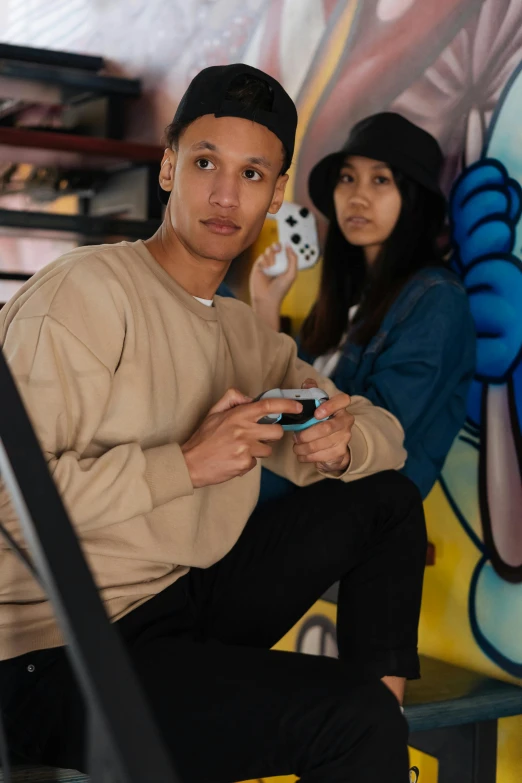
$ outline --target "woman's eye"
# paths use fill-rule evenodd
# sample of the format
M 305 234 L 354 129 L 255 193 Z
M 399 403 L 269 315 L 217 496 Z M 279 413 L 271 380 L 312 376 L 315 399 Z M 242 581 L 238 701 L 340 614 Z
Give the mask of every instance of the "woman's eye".
M 246 178 L 253 181 L 258 181 L 261 179 L 261 175 L 256 171 L 252 169 L 246 169 L 244 173 L 245 178 Z
M 379 184 L 386 184 L 390 182 L 390 178 L 385 176 L 380 176 L 376 177 L 376 183 Z
M 203 158 L 196 160 L 196 164 L 200 169 L 205 170 L 211 170 L 216 167 L 213 164 L 209 159 Z
M 353 182 L 353 177 L 351 174 L 345 173 L 341 173 L 339 179 L 339 181 L 345 183 L 349 183 Z

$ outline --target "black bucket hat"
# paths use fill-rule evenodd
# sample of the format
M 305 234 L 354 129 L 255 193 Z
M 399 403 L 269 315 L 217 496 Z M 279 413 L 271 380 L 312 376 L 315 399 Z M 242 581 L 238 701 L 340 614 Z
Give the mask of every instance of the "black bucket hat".
M 298 117 L 294 102 L 278 81 L 263 71 L 242 63 L 236 63 L 228 65 L 211 66 L 204 69 L 194 77 L 179 103 L 173 122 L 180 122 L 187 125 L 204 115 L 213 114 L 217 117 L 236 117 L 248 119 L 265 126 L 279 138 L 285 149 L 287 157 L 287 169 L 292 161 Z M 239 101 L 227 98 L 227 93 L 237 76 L 248 75 L 266 83 L 270 87 L 272 96 L 272 105 L 270 110 L 258 109 L 253 110 Z M 159 195 L 162 203 L 167 204 L 170 194 L 159 187 Z
M 382 161 L 395 168 L 440 198 L 442 207 L 446 208 L 446 199 L 439 185 L 439 178 L 443 161 L 442 151 L 436 139 L 427 132 L 397 113 L 384 112 L 367 117 L 356 124 L 351 131 L 346 143 L 340 151 L 330 154 L 317 163 L 310 173 L 308 184 L 311 200 L 318 210 L 330 219 L 333 203 L 333 192 L 335 188 L 340 167 L 348 155 L 356 155 Z

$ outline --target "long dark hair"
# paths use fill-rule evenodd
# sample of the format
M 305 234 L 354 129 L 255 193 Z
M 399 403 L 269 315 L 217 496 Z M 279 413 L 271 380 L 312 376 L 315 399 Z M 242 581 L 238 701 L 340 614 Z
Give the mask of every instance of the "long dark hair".
M 359 308 L 350 328 L 349 340 L 365 346 L 377 332 L 384 316 L 404 285 L 419 269 L 443 264 L 442 252 L 437 242 L 444 222 L 444 206 L 441 198 L 392 168 L 394 179 L 402 198 L 401 212 L 394 228 L 370 270 L 366 265 L 363 249 L 348 242 L 343 235 L 337 221 L 332 197 L 331 217 L 325 244 L 319 296 L 302 328 L 301 339 L 304 350 L 316 357 L 338 346 L 347 329 L 348 309 L 358 303 Z

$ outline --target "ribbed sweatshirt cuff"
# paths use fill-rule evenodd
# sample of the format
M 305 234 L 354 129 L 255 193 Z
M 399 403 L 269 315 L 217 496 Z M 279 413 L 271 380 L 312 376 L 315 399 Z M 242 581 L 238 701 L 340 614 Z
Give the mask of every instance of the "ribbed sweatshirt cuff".
M 161 446 L 151 448 L 144 451 L 146 462 L 146 469 L 145 476 L 150 488 L 154 508 L 180 497 L 193 495 L 194 489 L 184 456 L 178 444 L 166 444 Z

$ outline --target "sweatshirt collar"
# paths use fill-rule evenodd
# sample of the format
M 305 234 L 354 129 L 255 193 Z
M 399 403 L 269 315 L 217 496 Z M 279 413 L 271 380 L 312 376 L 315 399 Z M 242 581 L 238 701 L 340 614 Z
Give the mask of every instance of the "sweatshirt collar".
M 185 307 L 196 315 L 207 321 L 213 321 L 217 320 L 217 314 L 216 307 L 209 307 L 196 299 L 172 278 L 154 258 L 142 240 L 138 240 L 130 244 L 153 274 L 157 277 L 164 287 L 168 289 Z

